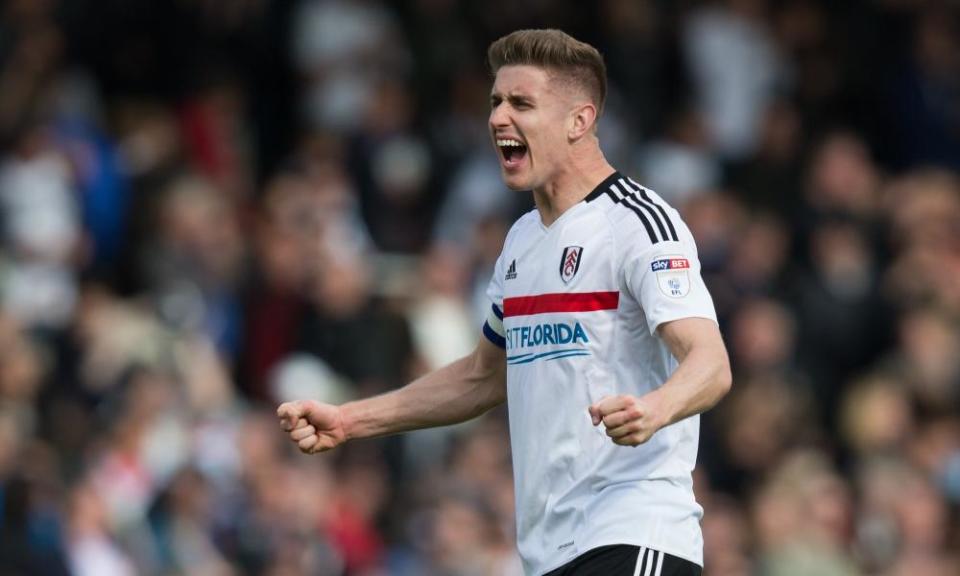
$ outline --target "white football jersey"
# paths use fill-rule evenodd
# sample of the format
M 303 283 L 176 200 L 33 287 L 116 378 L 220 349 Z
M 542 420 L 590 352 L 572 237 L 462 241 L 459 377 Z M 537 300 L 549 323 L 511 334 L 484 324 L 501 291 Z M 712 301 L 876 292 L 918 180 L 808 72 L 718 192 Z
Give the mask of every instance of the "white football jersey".
M 547 228 L 535 209 L 519 219 L 510 230 L 487 292 L 493 304 L 483 331 L 488 339 L 506 349 L 508 404 L 516 495 L 518 546 L 527 574 L 540 575 L 564 564 L 588 550 L 604 545 L 627 544 L 653 548 L 702 565 L 701 508 L 694 499 L 691 476 L 698 450 L 699 416 L 694 416 L 659 430 L 647 443 L 637 447 L 616 446 L 601 426 L 593 427 L 588 407 L 605 397 L 618 394 L 643 395 L 663 385 L 678 364 L 655 330 L 663 322 L 690 317 L 716 318 L 712 300 L 702 280 L 695 242 L 676 211 L 655 194 L 616 172 Z

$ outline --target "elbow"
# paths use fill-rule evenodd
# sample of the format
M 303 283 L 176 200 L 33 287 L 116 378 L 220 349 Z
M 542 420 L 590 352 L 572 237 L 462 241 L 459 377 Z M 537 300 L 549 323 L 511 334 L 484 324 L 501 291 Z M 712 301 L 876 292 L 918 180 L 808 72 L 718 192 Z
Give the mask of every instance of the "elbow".
M 505 381 L 505 379 L 494 384 L 495 390 L 491 408 L 501 405 L 507 401 L 507 391 Z
M 491 362 L 479 355 L 475 355 L 472 359 L 468 379 L 473 383 L 474 389 L 478 391 L 480 400 L 480 413 L 485 412 L 505 402 L 507 398 L 506 381 L 506 362 Z
M 480 400 L 478 405 L 477 416 L 486 412 L 504 403 L 507 398 L 505 382 L 500 382 L 496 377 L 483 380 L 480 384 L 484 390 L 479 396 Z
M 723 397 L 727 395 L 731 389 L 732 385 L 732 373 L 728 357 L 724 354 L 716 372 L 715 381 L 716 398 L 715 403 L 720 401 Z
M 490 408 L 496 407 L 507 401 L 506 370 L 505 362 L 498 366 L 494 372 L 488 379 L 488 385 L 491 389 L 492 395 Z

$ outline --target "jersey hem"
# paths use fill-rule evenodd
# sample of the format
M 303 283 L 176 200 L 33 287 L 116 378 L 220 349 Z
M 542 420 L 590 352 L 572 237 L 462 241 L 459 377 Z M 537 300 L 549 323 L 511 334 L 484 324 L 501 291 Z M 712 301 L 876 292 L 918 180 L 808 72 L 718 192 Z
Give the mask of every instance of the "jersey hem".
M 550 572 L 559 568 L 581 556 L 595 549 L 606 546 L 621 545 L 636 546 L 668 554 L 690 562 L 702 568 L 704 563 L 702 557 L 694 558 L 690 555 L 671 548 L 652 544 L 647 540 L 619 538 L 611 540 L 601 539 L 591 542 L 575 555 L 567 558 L 552 566 L 539 570 L 535 573 L 539 576 L 544 576 Z
M 709 320 L 719 325 L 718 319 L 714 316 L 711 316 L 706 313 L 694 313 L 692 314 L 685 314 L 674 317 L 670 317 L 659 320 L 657 324 L 653 326 L 650 332 L 651 335 L 655 335 L 657 330 L 661 325 L 679 320 L 694 318 L 700 318 Z
M 502 349 L 506 349 L 506 341 L 505 337 L 498 334 L 490 327 L 489 323 L 485 322 L 482 330 L 485 337 L 492 343 L 498 347 Z

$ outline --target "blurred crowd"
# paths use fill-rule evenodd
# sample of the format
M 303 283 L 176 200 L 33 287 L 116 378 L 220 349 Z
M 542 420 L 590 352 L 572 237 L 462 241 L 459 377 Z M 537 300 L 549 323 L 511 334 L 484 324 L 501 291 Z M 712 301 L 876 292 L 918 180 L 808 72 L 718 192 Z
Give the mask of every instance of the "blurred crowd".
M 694 234 L 733 362 L 734 390 L 703 422 L 696 494 L 703 505 L 708 576 L 960 575 L 960 4 L 946 0 L 602 0 L 595 3 L 491 0 L 9 0 L 0 6 L 0 575 L 512 576 L 522 574 L 514 548 L 512 476 L 504 410 L 463 425 L 356 443 L 322 456 L 302 457 L 279 430 L 273 411 L 280 401 L 308 396 L 335 403 L 390 390 L 473 349 L 487 304 L 484 291 L 506 230 L 532 199 L 504 189 L 486 129 L 490 76 L 483 63 L 488 42 L 519 27 L 558 27 L 600 48 L 609 66 L 610 96 L 599 134 L 609 160 L 680 208 Z

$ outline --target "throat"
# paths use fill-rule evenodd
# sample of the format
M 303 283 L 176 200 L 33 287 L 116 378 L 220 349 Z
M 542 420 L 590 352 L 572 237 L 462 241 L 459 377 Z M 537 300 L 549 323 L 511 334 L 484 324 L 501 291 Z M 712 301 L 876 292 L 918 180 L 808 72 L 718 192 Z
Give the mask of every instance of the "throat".
M 573 172 L 562 172 L 540 187 L 534 188 L 533 192 L 534 200 L 544 226 L 548 227 L 568 210 L 582 202 L 596 189 L 608 179 L 614 177 L 617 173 L 608 163 L 598 170 L 589 173 Z
M 541 223 L 544 228 L 548 228 L 565 214 L 569 210 L 578 203 L 575 201 L 570 201 L 567 199 L 549 195 L 542 191 L 534 190 L 534 197 L 535 205 L 540 216 Z

